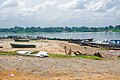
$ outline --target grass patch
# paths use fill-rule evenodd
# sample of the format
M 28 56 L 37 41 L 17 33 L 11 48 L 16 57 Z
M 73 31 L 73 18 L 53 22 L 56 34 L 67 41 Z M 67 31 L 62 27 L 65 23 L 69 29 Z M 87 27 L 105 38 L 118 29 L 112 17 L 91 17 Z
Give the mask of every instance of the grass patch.
M 108 48 L 102 47 L 99 49 L 104 50 L 111 50 Z
M 16 55 L 18 53 L 14 52 L 0 52 L 0 55 Z M 32 52 L 31 54 L 36 54 L 40 51 L 34 51 L 36 52 Z M 28 52 L 24 53 L 27 54 L 28 54 Z
M 96 56 L 89 56 L 85 55 L 75 56 L 66 55 L 58 54 L 49 54 L 49 57 L 56 58 L 84 58 L 98 60 L 102 60 L 104 59 Z M 18 53 L 14 52 L 0 52 L 0 55 L 16 55 Z M 31 54 L 36 54 L 37 52 L 37 51 L 33 53 Z
M 36 54 L 40 51 L 35 51 L 30 54 Z
M 0 52 L 0 55 L 16 55 L 16 52 Z
M 49 54 L 49 57 L 60 58 L 75 58 L 76 56 L 65 55 L 59 54 Z
M 104 59 L 96 56 L 89 56 L 85 55 L 75 56 L 66 55 L 58 54 L 49 54 L 49 57 L 58 58 L 84 58 L 97 60 L 102 60 Z
M 104 59 L 96 56 L 91 56 L 83 55 L 78 57 L 83 58 L 85 58 L 98 60 L 102 60 Z

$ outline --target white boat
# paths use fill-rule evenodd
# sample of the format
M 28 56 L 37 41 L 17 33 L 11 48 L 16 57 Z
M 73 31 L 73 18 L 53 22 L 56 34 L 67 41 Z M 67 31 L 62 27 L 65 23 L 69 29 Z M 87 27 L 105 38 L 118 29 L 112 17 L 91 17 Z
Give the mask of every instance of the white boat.
M 89 42 L 88 45 L 94 47 L 103 47 L 111 49 L 120 49 L 120 40 L 105 40 L 101 41 Z

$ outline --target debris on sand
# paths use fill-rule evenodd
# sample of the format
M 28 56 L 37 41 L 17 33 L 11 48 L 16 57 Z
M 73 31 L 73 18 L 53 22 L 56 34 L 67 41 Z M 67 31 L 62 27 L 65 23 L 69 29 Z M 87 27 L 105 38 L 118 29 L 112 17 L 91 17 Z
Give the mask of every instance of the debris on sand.
M 10 74 L 11 78 L 12 77 L 16 76 L 14 74 Z
M 32 56 L 44 58 L 45 57 L 49 57 L 48 52 L 39 52 L 27 51 L 17 51 L 16 53 L 20 55 L 23 55 Z M 21 60 L 20 58 L 19 60 Z

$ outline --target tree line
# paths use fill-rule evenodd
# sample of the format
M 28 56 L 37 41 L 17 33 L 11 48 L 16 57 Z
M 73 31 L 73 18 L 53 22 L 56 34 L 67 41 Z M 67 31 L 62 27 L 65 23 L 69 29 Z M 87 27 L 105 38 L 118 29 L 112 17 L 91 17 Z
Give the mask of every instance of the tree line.
M 15 33 L 26 32 L 120 32 L 120 25 L 112 26 L 111 24 L 110 26 L 102 27 L 85 27 L 87 26 L 79 27 L 67 27 L 69 26 L 63 27 L 45 27 L 43 28 L 39 26 L 40 27 L 33 27 L 35 26 L 31 27 L 27 27 L 23 28 L 25 27 L 16 26 L 12 28 L 0 28 L 0 32 L 11 32 Z

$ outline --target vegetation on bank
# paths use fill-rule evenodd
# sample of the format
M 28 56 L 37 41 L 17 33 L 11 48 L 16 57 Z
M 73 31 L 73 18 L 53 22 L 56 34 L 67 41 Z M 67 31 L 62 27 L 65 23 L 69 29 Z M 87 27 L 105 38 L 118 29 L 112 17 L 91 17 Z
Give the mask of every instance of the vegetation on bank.
M 81 55 L 79 56 L 72 56 L 68 55 L 56 54 L 49 54 L 49 57 L 56 58 L 84 58 L 98 60 L 102 60 L 104 59 L 96 56 Z M 17 55 L 17 53 L 15 52 L 0 52 L 0 55 Z M 36 54 L 36 52 L 32 53 L 35 54 Z
M 82 58 L 93 59 L 98 60 L 102 60 L 104 59 L 96 56 L 81 55 L 79 56 L 72 56 L 68 55 L 56 54 L 49 54 L 50 57 L 57 58 Z
M 105 50 L 109 51 L 110 49 L 111 48 L 100 47 L 101 50 Z
M 0 55 L 16 55 L 16 52 L 0 52 Z
M 120 32 L 120 25 L 112 26 L 111 24 L 110 26 L 102 27 L 85 27 L 87 26 L 79 27 L 74 27 L 76 26 L 70 27 L 69 26 L 63 27 L 47 27 L 43 28 L 39 26 L 40 27 L 33 27 L 35 26 L 31 27 L 25 27 L 27 28 L 16 26 L 13 28 L 0 28 L 0 32 L 11 32 L 15 33 L 28 32 Z

